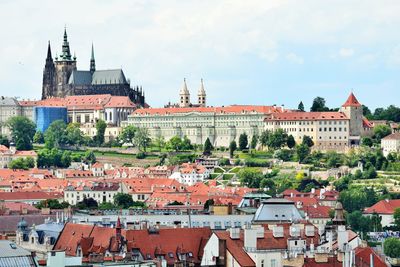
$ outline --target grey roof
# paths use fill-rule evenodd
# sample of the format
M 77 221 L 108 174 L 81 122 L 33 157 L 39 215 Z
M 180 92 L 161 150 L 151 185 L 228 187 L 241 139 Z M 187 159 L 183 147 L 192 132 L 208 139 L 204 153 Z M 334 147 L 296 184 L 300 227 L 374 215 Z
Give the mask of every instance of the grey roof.
M 18 101 L 14 98 L 10 97 L 6 97 L 2 96 L 0 98 L 0 106 L 19 106 L 19 105 Z
M 68 82 L 69 84 L 80 85 L 90 85 L 92 82 L 92 73 L 91 75 L 90 71 L 83 71 L 75 70 L 77 71 L 73 71 L 70 77 Z
M 126 84 L 127 82 L 124 74 L 122 69 L 116 69 L 114 70 L 102 70 L 94 71 L 93 74 L 89 71 L 83 71 L 77 70 L 73 71 L 69 79 L 68 83 L 75 85 L 92 85 L 115 84 Z
M 5 267 L 16 267 L 14 266 L 23 267 L 27 267 L 38 266 L 36 262 L 29 251 L 17 246 L 16 244 L 8 240 L 0 240 L 0 266 Z
M 52 236 L 56 238 L 58 237 L 60 233 L 63 229 L 65 224 L 61 223 L 52 222 L 48 222 L 43 224 L 35 226 L 35 229 L 38 231 L 42 231 L 44 232 L 46 236 Z
M 126 84 L 127 82 L 125 78 L 125 76 L 122 70 L 123 69 L 117 69 L 113 70 L 97 70 L 93 73 L 92 82 L 93 85 L 100 84 Z
M 283 199 L 268 199 L 262 203 L 254 215 L 253 222 L 264 222 L 269 221 L 267 222 L 293 221 L 297 221 L 303 219 L 299 211 L 295 206 L 294 202 Z

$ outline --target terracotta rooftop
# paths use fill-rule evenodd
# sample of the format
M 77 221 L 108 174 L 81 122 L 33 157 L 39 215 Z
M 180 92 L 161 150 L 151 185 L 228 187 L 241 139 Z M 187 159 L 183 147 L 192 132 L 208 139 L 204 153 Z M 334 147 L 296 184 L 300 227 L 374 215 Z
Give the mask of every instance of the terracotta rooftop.
M 265 121 L 296 121 L 301 120 L 305 121 L 324 120 L 348 120 L 347 116 L 344 113 L 340 112 L 283 112 L 281 113 L 273 113 L 269 115 L 265 118 Z
M 361 106 L 361 105 L 353 93 L 351 93 L 346 101 L 342 106 L 344 107 L 353 106 L 353 107 L 357 107 Z
M 396 208 L 400 208 L 400 199 L 392 199 L 394 200 L 389 199 L 385 199 L 380 201 L 374 205 L 365 209 L 364 213 L 371 214 L 375 213 L 382 214 L 393 214 Z

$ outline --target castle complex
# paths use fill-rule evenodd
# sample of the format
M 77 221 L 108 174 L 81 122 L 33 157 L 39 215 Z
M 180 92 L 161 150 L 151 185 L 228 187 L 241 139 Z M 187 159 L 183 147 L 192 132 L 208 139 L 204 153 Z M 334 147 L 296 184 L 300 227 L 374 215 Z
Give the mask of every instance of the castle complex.
M 126 79 L 122 69 L 102 70 L 96 70 L 96 66 L 95 61 L 93 45 L 91 52 L 90 69 L 87 71 L 77 70 L 77 60 L 75 55 L 71 55 L 66 29 L 64 35 L 61 55 L 55 57 L 55 61 L 53 61 L 50 44 L 48 46 L 47 56 L 43 74 L 42 99 L 54 97 L 63 97 L 77 95 L 86 95 L 109 94 L 115 96 L 128 96 L 136 105 L 145 106 L 145 98 L 141 87 L 131 88 L 130 81 Z
M 245 133 L 250 137 L 259 136 L 264 130 L 273 131 L 280 129 L 293 136 L 297 143 L 301 143 L 304 136 L 309 136 L 315 144 L 314 148 L 322 150 L 344 150 L 352 146 L 358 145 L 362 136 L 371 134 L 371 124 L 362 116 L 362 106 L 352 92 L 338 112 L 306 112 L 286 110 L 281 107 L 268 106 L 235 105 L 223 107 L 206 107 L 200 104 L 200 96 L 198 105 L 194 106 L 190 105 L 190 96 L 185 82 L 180 94 L 180 107 L 151 108 L 135 110 L 132 115 L 128 116 L 128 121 L 122 124 L 130 124 L 148 129 L 153 138 L 163 137 L 166 141 L 175 136 L 188 137 L 194 144 L 203 144 L 208 137 L 213 145 L 228 147 L 232 140 L 238 142 L 240 134 Z

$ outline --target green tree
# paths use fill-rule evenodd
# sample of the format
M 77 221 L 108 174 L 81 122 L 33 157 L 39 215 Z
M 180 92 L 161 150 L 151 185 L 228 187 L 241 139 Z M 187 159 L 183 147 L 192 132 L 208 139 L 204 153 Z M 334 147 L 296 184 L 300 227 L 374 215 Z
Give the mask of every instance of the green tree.
M 167 146 L 168 148 L 173 150 L 177 152 L 181 150 L 182 148 L 182 140 L 179 136 L 175 136 L 173 137 L 168 141 Z
M 164 137 L 161 135 L 159 136 L 158 136 L 153 140 L 154 144 L 159 150 L 159 151 L 163 150 L 161 149 L 164 148 L 166 144 Z
M 60 203 L 57 199 L 46 199 L 48 200 L 43 200 L 39 202 L 39 203 L 34 206 L 39 209 L 47 208 L 54 209 L 62 209 L 67 208 L 70 206 L 69 203 L 64 201 Z
M 328 167 L 332 168 L 336 167 L 342 163 L 342 159 L 340 154 L 335 151 L 330 151 L 326 153 L 326 163 Z
M 112 203 L 110 202 L 103 202 L 97 207 L 101 210 L 113 210 L 118 208 Z
M 298 106 L 298 110 L 304 112 L 305 110 L 304 105 L 302 101 L 301 100 Z
M 390 134 L 391 134 L 391 128 L 387 125 L 376 125 L 373 130 L 374 134 L 374 138 L 379 142 L 380 142 L 380 140 Z
M 275 150 L 278 149 L 279 149 L 287 143 L 288 134 L 282 129 L 277 129 L 277 130 L 270 134 L 268 142 L 268 147 Z
M 258 135 L 253 135 L 251 141 L 251 148 L 254 149 L 256 148 L 258 143 L 259 139 Z
M 191 150 L 193 149 L 193 145 L 191 143 L 190 139 L 185 135 L 182 141 L 182 149 L 185 150 Z
M 261 171 L 257 169 L 247 168 L 243 168 L 239 171 L 238 176 L 241 183 L 241 184 L 247 186 L 251 188 L 260 188 L 260 184 L 264 177 Z
M 396 208 L 393 215 L 394 220 L 394 224 L 395 224 L 398 230 L 400 230 L 400 208 Z
M 305 135 L 303 138 L 302 143 L 308 145 L 306 146 L 310 147 L 314 146 L 314 143 L 310 136 Z
M 313 103 L 310 110 L 312 112 L 330 111 L 328 110 L 330 109 L 325 106 L 326 102 L 324 98 L 320 97 L 316 97 L 313 101 Z
M 93 197 L 87 198 L 86 195 L 82 201 L 77 203 L 76 206 L 79 209 L 94 209 L 98 208 L 98 204 L 96 200 L 92 198 Z
M 391 258 L 400 258 L 400 239 L 399 239 L 395 237 L 389 237 L 391 238 L 387 238 L 384 242 L 384 251 L 385 255 Z
M 118 194 L 114 195 L 114 204 L 119 207 L 125 209 L 129 208 L 129 207 L 133 206 L 134 202 L 131 195 L 130 194 L 122 193 L 116 193 Z
M 371 117 L 372 114 L 371 111 L 367 106 L 363 105 L 362 106 L 363 112 L 363 116 L 367 117 Z
M 146 151 L 147 147 L 150 145 L 151 141 L 150 135 L 148 129 L 146 128 L 139 128 L 136 133 L 134 138 L 134 142 L 137 147 L 138 147 L 139 151 L 147 152 Z
M 101 119 L 96 122 L 96 135 L 94 136 L 94 140 L 97 145 L 100 146 L 103 144 L 105 139 L 104 140 L 105 131 L 107 127 L 106 121 L 101 120 Z
M 68 124 L 65 130 L 65 134 L 66 142 L 67 143 L 71 145 L 82 145 L 84 142 L 84 138 L 81 130 L 80 129 L 80 124 L 78 123 L 72 123 Z
M 52 122 L 45 132 L 44 135 L 45 144 L 46 148 L 50 149 L 54 148 L 58 148 L 63 145 L 65 145 L 67 140 L 66 137 L 66 130 L 67 126 L 63 120 L 57 120 Z
M 34 167 L 35 166 L 35 162 L 33 158 L 32 157 L 29 157 L 25 158 L 18 158 L 14 160 L 13 160 L 8 164 L 8 168 L 11 169 L 22 169 L 27 170 Z
M 237 149 L 237 145 L 235 140 L 234 140 L 230 142 L 229 148 L 230 158 L 233 158 L 234 153 Z
M 96 157 L 93 151 L 91 150 L 87 150 L 84 155 L 83 157 L 83 161 L 87 164 L 94 164 L 96 161 Z
M 373 143 L 372 139 L 369 137 L 362 137 L 361 142 L 361 143 L 363 146 L 372 147 Z
M 210 138 L 207 138 L 204 144 L 203 153 L 205 155 L 210 155 L 213 149 L 213 147 L 209 139 Z
M 355 187 L 355 188 L 350 187 L 350 189 L 345 190 L 341 191 L 339 196 L 339 200 L 343 205 L 344 209 L 349 212 L 358 211 L 356 210 L 361 211 L 366 207 L 368 207 L 374 205 L 377 201 L 377 196 L 374 190 L 369 188 L 359 188 Z
M 241 135 L 240 133 L 239 140 L 239 149 L 243 151 L 244 150 L 247 148 L 248 144 L 248 137 L 246 133 L 242 133 Z
M 259 140 L 262 147 L 263 148 L 268 145 L 269 141 L 270 132 L 268 131 L 263 131 L 260 136 L 260 140 Z
M 289 135 L 287 139 L 287 144 L 288 148 L 293 149 L 291 148 L 295 147 L 296 143 L 294 138 L 293 135 Z
M 124 127 L 121 132 L 119 136 L 119 138 L 123 143 L 128 144 L 134 144 L 134 140 L 135 134 L 136 133 L 138 129 L 134 126 L 133 125 L 129 125 L 125 127 Z
M 297 158 L 300 163 L 303 163 L 305 159 L 309 156 L 310 152 L 310 148 L 305 144 L 301 144 L 296 146 L 296 154 Z
M 39 144 L 43 144 L 44 142 L 44 135 L 41 131 L 37 131 L 34 136 L 33 138 L 33 142 Z
M 14 116 L 16 117 L 12 117 L 7 121 L 6 125 L 10 128 L 11 134 L 11 139 L 15 142 L 17 151 L 18 150 L 31 150 L 32 148 L 32 143 L 34 134 L 35 136 L 36 129 L 35 125 L 32 121 L 25 117 L 21 116 Z
M 3 146 L 9 147 L 10 145 L 9 141 L 7 137 L 0 134 L 0 145 L 5 145 Z

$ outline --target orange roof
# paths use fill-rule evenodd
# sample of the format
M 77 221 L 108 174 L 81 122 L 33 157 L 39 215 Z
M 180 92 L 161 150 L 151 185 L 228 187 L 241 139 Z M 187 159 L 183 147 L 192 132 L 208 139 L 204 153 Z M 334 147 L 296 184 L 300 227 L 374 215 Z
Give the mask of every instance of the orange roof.
M 308 121 L 321 120 L 348 120 L 347 116 L 344 113 L 340 112 L 284 112 L 280 113 L 275 113 L 267 115 L 267 116 L 264 121 L 273 121 L 277 120 L 282 121 L 291 121 L 304 120 Z
M 396 199 L 390 200 L 391 199 L 386 199 L 380 201 L 374 205 L 365 209 L 364 213 L 371 214 L 375 213 L 382 214 L 393 214 L 395 210 L 395 209 L 400 208 L 400 199 Z
M 193 112 L 204 113 L 259 113 L 266 114 L 270 113 L 283 112 L 282 108 L 273 106 L 264 106 L 242 105 L 231 105 L 233 106 L 219 107 L 194 107 L 180 108 L 176 107 L 162 108 L 157 108 L 137 109 L 132 115 L 163 115 L 179 113 L 189 113 Z
M 344 107 L 353 106 L 353 107 L 357 107 L 361 106 L 361 105 L 353 93 L 351 93 L 346 101 L 342 106 Z
M 358 266 L 371 266 L 370 261 L 371 253 L 373 256 L 373 266 L 376 267 L 385 267 L 387 266 L 385 262 L 371 247 L 367 247 L 363 248 L 364 247 L 357 247 L 355 251 L 355 256 L 356 260 L 355 264 Z
M 36 157 L 37 155 L 37 153 L 35 151 L 31 150 L 29 151 L 17 151 L 16 150 L 15 155 L 20 156 L 29 156 Z
M 106 108 L 109 107 L 109 108 L 116 107 L 130 107 L 135 108 L 136 106 L 130 99 L 128 96 L 112 96 L 109 101 L 105 106 Z
M 57 199 L 62 198 L 62 195 L 58 193 L 52 192 L 0 192 L 0 199 L 5 200 L 36 200 L 53 199 Z

